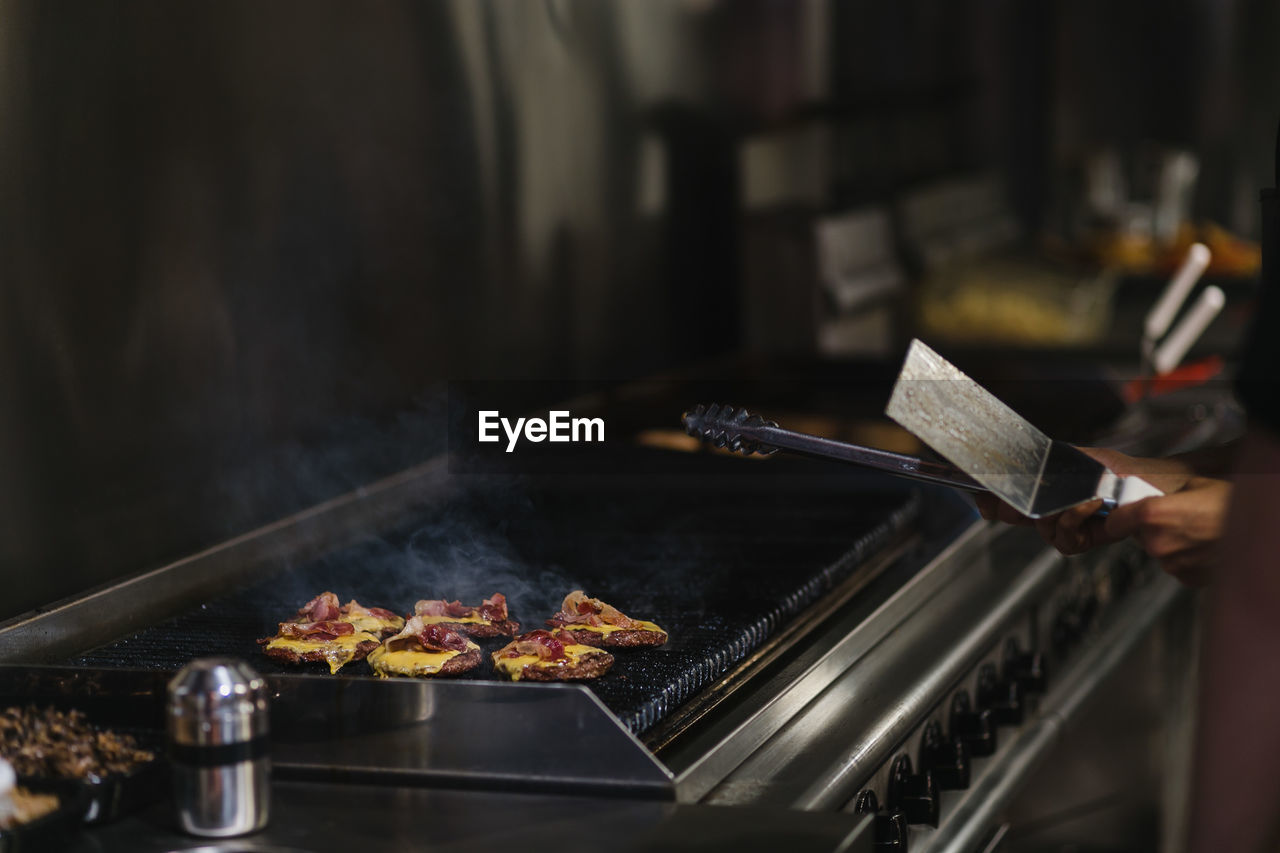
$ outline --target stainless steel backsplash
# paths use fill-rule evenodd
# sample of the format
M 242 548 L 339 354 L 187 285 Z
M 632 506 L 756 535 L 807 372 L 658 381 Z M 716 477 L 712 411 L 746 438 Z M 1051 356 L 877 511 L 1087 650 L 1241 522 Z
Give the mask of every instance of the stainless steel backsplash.
M 729 351 L 737 347 L 735 141 L 741 129 L 820 95 L 824 4 L 749 1 L 733 6 L 687 0 L 316 3 L 10 2 L 0 3 L 0 565 L 7 582 L 3 616 L 116 576 L 160 564 L 442 450 L 439 394 L 448 379 L 518 377 L 613 380 Z
M 877 198 L 914 177 L 991 164 L 1010 172 L 1030 211 L 1045 169 L 1048 75 L 1052 15 L 993 0 L 882 2 L 800 0 L 390 0 L 379 2 L 0 1 L 0 571 L 6 582 L 0 618 L 127 573 L 158 565 L 413 463 L 443 449 L 441 389 L 448 379 L 529 377 L 613 381 L 742 350 L 744 257 L 776 257 L 769 240 L 815 213 Z

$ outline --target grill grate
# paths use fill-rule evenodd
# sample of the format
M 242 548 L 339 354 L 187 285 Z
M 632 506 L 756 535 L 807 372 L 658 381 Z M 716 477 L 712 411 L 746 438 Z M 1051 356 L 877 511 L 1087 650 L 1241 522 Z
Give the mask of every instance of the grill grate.
M 875 475 L 813 476 L 806 462 L 787 463 L 770 461 L 768 481 L 757 476 L 701 477 L 674 487 L 572 488 L 475 489 L 450 507 L 403 529 L 292 568 L 69 661 L 80 666 L 176 669 L 198 656 L 225 655 L 248 659 L 263 672 L 313 672 L 328 677 L 325 666 L 288 667 L 263 656 L 254 640 L 274 633 L 275 623 L 322 590 L 405 613 L 419 597 L 447 597 L 472 602 L 497 590 L 508 596 L 513 617 L 526 629 L 540 627 L 569 589 L 582 588 L 637 617 L 653 619 L 670 631 L 671 641 L 659 650 L 618 650 L 613 671 L 590 686 L 634 734 L 645 731 L 736 664 L 920 517 L 924 506 L 964 515 L 969 510 L 954 496 Z M 749 469 L 750 463 L 706 458 L 700 462 L 714 472 L 722 462 Z M 370 675 L 366 663 L 346 666 L 341 674 Z M 466 678 L 493 678 L 487 661 Z M 480 641 L 486 652 L 501 646 L 500 640 Z

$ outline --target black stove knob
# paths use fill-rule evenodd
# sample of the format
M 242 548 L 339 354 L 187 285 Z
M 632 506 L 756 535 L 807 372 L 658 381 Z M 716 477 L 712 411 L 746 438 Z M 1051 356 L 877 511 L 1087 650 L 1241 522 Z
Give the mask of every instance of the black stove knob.
M 868 813 L 873 814 L 877 813 L 880 809 L 878 799 L 874 791 L 870 789 L 865 789 L 859 792 L 855 799 L 854 812 L 858 814 Z
M 1051 640 L 1055 653 L 1060 657 L 1064 656 L 1070 649 L 1087 631 L 1098 611 L 1098 599 L 1091 589 L 1087 592 L 1077 594 L 1071 599 L 1060 606 L 1051 625 Z
M 1044 693 L 1047 689 L 1047 676 L 1043 654 L 1039 652 L 1023 652 L 1015 638 L 1011 637 L 1005 643 L 1001 674 L 1006 682 L 1017 682 L 1022 688 L 1024 695 Z
M 997 745 L 995 724 L 988 709 L 973 711 L 968 690 L 960 689 L 953 697 L 950 711 L 949 728 L 951 739 L 966 743 L 970 756 L 977 757 L 991 756 L 996 751 Z
M 1131 551 L 1123 555 L 1112 568 L 1110 574 L 1110 583 L 1113 595 L 1117 598 L 1124 597 L 1133 586 L 1140 568 L 1141 552 Z
M 1054 653 L 1059 658 L 1065 657 L 1079 638 L 1082 632 L 1082 628 L 1075 608 L 1069 604 L 1065 604 L 1057 611 L 1051 624 L 1050 639 Z
M 922 735 L 918 761 L 918 765 L 921 771 L 930 770 L 938 787 L 943 790 L 961 790 L 968 787 L 970 780 L 970 764 L 968 747 L 964 740 L 947 738 L 944 734 L 941 726 L 937 721 L 931 720 L 926 725 Z
M 998 725 L 1018 725 L 1022 722 L 1024 714 L 1024 706 L 1021 686 L 1015 681 L 1004 681 L 999 678 L 995 664 L 987 663 L 980 667 L 977 679 L 976 697 L 979 707 L 990 709 L 993 722 Z
M 932 773 L 928 770 L 914 774 L 910 756 L 901 753 L 891 764 L 886 799 L 889 812 L 901 811 L 909 824 L 925 824 L 937 828 L 939 817 L 939 793 Z
M 1098 599 L 1096 593 L 1091 589 L 1082 595 L 1076 603 L 1076 607 L 1080 624 L 1085 628 L 1089 627 L 1093 622 L 1098 613 L 1099 605 Z
M 907 853 L 908 825 L 904 815 L 900 812 L 891 814 L 882 812 L 875 793 L 869 789 L 863 789 L 855 799 L 854 812 L 858 814 L 874 814 L 873 846 L 876 853 Z

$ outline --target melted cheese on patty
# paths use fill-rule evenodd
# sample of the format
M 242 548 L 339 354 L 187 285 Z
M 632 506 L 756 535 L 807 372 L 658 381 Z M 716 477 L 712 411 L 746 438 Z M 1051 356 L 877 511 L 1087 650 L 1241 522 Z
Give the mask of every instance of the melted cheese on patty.
M 433 616 L 423 615 L 419 617 L 426 624 L 455 623 L 478 623 L 489 624 L 490 620 L 476 615 L 459 617 L 446 616 Z
M 368 616 L 356 614 L 343 617 L 342 621 L 350 622 L 358 631 L 370 632 L 377 635 L 388 629 L 398 633 L 404 626 L 404 619 L 398 617 L 393 620 L 384 619 L 374 616 Z
M 495 652 L 492 657 L 495 670 L 513 681 L 520 680 L 524 667 L 535 664 L 538 668 L 550 670 L 575 665 L 584 657 L 602 654 L 601 650 L 589 645 L 577 644 L 569 644 L 564 646 L 567 657 L 555 660 L 543 660 L 536 655 L 521 655 L 513 657 L 501 657 L 499 652 Z
M 440 651 L 420 649 L 407 649 L 389 652 L 384 644 L 370 653 L 367 659 L 374 672 L 380 677 L 385 678 L 397 675 L 412 676 L 430 675 L 439 672 L 445 663 L 464 652 L 454 651 Z M 478 650 L 479 646 L 469 641 L 467 651 Z
M 331 640 L 312 640 L 275 637 L 267 644 L 266 649 L 287 649 L 300 655 L 306 653 L 321 652 L 332 673 L 336 673 L 340 668 L 354 659 L 359 644 L 367 641 L 378 642 L 378 637 L 367 632 L 357 630 L 354 634 L 339 636 Z
M 607 634 L 623 630 L 641 630 L 661 633 L 665 635 L 667 632 L 652 622 L 640 620 L 632 620 L 635 624 L 631 629 L 608 624 L 597 626 L 586 624 L 567 624 L 563 626 L 565 630 L 574 631 L 584 630 Z

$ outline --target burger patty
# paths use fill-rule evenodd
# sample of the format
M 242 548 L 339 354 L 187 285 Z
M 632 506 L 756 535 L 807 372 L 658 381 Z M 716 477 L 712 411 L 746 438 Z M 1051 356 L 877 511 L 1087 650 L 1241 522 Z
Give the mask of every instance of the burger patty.
M 424 673 L 398 667 L 388 666 L 384 663 L 376 666 L 370 663 L 375 672 L 381 675 L 417 677 L 430 677 L 454 675 L 474 669 L 481 661 L 482 651 L 478 648 L 473 648 L 459 654 L 444 662 L 437 671 L 429 673 Z
M 649 630 L 620 630 L 604 633 L 588 630 L 576 630 L 570 625 L 561 629 L 570 632 L 577 643 L 598 647 L 614 647 L 623 648 L 654 647 L 663 645 L 669 637 L 665 632 Z
M 436 622 L 451 629 L 475 638 L 490 638 L 498 636 L 514 637 L 518 631 L 519 624 L 509 619 L 500 621 L 480 622 Z
M 441 667 L 439 675 L 448 675 L 466 672 L 478 666 L 482 658 L 482 651 L 477 648 L 464 652 L 444 663 Z
M 602 652 L 598 654 L 584 655 L 572 664 L 566 664 L 550 666 L 539 664 L 528 664 L 522 668 L 519 680 L 550 682 L 592 679 L 603 675 L 611 668 L 614 658 L 610 653 Z
M 268 656 L 291 664 L 304 663 L 321 663 L 330 661 L 325 652 L 333 650 L 318 644 L 316 648 L 300 652 L 296 649 L 276 647 L 265 647 L 262 651 Z M 380 645 L 376 640 L 366 640 L 355 645 L 352 649 L 353 655 L 350 660 L 355 661 L 364 659 L 371 651 Z M 259 642 L 268 642 L 270 638 Z

